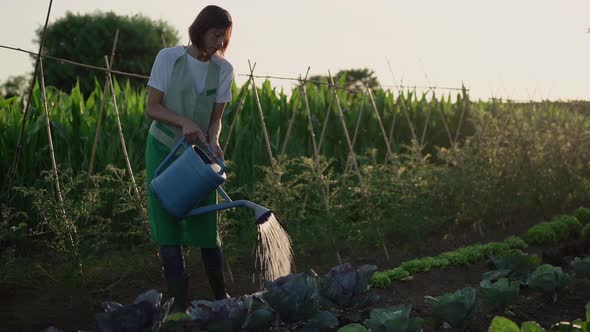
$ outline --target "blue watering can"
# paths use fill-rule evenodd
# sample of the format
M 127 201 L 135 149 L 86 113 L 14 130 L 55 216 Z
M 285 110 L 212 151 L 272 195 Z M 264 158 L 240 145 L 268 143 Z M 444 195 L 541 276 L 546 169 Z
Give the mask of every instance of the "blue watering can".
M 245 200 L 232 201 L 225 191 L 219 186 L 225 181 L 225 165 L 221 159 L 214 154 L 210 145 L 205 145 L 208 151 L 215 159 L 216 165 L 203 150 L 196 146 L 188 144 L 183 137 L 155 171 L 155 175 L 150 184 L 150 188 L 167 212 L 176 217 L 183 218 L 236 207 L 243 206 L 253 209 L 255 214 L 256 224 L 261 224 L 269 220 L 272 210 Z M 203 206 L 195 208 L 195 205 L 216 189 L 226 202 L 220 204 Z M 185 147 L 183 153 L 173 161 L 175 156 L 181 147 Z

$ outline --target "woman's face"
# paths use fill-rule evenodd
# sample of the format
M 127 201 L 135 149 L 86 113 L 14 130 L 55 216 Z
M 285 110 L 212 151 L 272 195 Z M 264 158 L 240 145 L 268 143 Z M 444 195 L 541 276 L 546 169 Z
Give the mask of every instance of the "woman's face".
M 208 56 L 212 56 L 214 54 L 223 47 L 223 43 L 227 29 L 223 28 L 210 28 L 205 34 L 203 39 L 204 45 L 204 49 L 200 51 L 205 52 Z

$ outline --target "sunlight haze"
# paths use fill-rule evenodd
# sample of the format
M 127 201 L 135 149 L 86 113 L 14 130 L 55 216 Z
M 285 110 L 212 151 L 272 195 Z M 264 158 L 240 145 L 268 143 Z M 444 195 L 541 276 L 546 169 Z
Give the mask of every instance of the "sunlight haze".
M 186 30 L 202 7 L 208 4 L 216 4 L 230 11 L 234 21 L 233 37 L 226 56 L 234 66 L 238 85 L 243 83 L 248 72 L 248 60 L 257 63 L 255 74 L 297 78 L 304 74 L 310 65 L 312 76 L 345 69 L 366 67 L 374 69 L 381 84 L 385 86 L 400 84 L 424 86 L 461 87 L 462 82 L 470 89 L 473 100 L 500 97 L 522 100 L 559 99 L 588 99 L 590 70 L 590 17 L 590 1 L 569 1 L 528 0 L 514 1 L 501 0 L 492 2 L 460 0 L 440 1 L 312 1 L 308 0 L 292 1 L 162 1 L 116 0 L 90 1 L 57 0 L 53 2 L 50 22 L 64 16 L 66 12 L 85 13 L 97 10 L 114 12 L 120 15 L 142 14 L 153 19 L 162 19 L 176 27 L 183 43 L 188 40 Z M 6 10 L 0 11 L 0 44 L 37 52 L 37 46 L 33 42 L 35 30 L 44 24 L 49 1 L 20 0 L 3 2 Z M 24 53 L 0 49 L 0 83 L 10 76 L 32 72 L 32 60 Z M 272 80 L 273 86 L 290 88 L 291 82 Z M 449 92 L 442 90 L 437 94 Z

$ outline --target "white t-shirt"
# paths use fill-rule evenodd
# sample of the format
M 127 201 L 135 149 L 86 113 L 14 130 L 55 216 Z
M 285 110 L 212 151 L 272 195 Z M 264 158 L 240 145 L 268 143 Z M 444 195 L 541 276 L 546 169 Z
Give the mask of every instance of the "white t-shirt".
M 183 55 L 186 51 L 184 46 L 178 46 L 174 47 L 161 49 L 158 54 L 152 67 L 151 74 L 147 85 L 160 91 L 166 94 L 171 78 L 174 65 L 177 59 Z M 225 59 L 216 54 L 208 61 L 215 61 L 220 67 L 219 85 L 217 89 L 216 102 L 221 103 L 228 102 L 232 100 L 231 88 L 233 77 L 233 66 Z M 209 62 L 204 62 L 200 61 L 188 54 L 188 63 L 195 85 L 195 89 L 197 93 L 202 93 L 206 87 L 206 80 Z

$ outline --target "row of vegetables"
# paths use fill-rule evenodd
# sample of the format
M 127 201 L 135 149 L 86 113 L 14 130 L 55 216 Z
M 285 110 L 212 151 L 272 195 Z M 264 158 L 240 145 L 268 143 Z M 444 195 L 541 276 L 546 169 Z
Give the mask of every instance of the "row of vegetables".
M 162 303 L 162 294 L 154 289 L 139 295 L 133 303 L 125 306 L 115 302 L 103 302 L 104 312 L 96 314 L 97 331 L 191 331 L 195 330 L 224 331 L 271 331 L 275 330 L 308 331 L 336 330 L 340 332 L 361 331 L 420 331 L 426 326 L 436 327 L 466 328 L 472 323 L 481 302 L 491 306 L 500 314 L 519 301 L 521 288 L 526 287 L 542 293 L 548 302 L 558 301 L 559 292 L 575 278 L 590 278 L 590 258 L 572 260 L 572 273 L 568 274 L 559 267 L 541 263 L 541 258 L 521 252 L 533 239 L 554 237 L 539 237 L 535 234 L 554 232 L 558 238 L 582 232 L 582 224 L 590 220 L 590 210 L 577 210 L 576 227 L 570 218 L 558 217 L 545 224 L 552 226 L 532 227 L 523 238 L 512 236 L 503 241 L 469 246 L 434 257 L 428 257 L 405 262 L 395 269 L 379 273 L 375 265 L 366 265 L 356 268 L 347 263 L 334 267 L 326 275 L 318 276 L 313 272 L 287 275 L 265 285 L 265 290 L 249 295 L 216 301 L 193 301 L 186 313 L 168 313 L 174 299 Z M 371 291 L 372 287 L 386 287 L 388 281 L 410 279 L 412 274 L 432 268 L 468 264 L 489 258 L 490 271 L 484 273 L 478 289 L 469 287 L 435 297 L 425 295 L 424 302 L 432 309 L 429 318 L 411 317 L 412 305 L 401 305 L 388 308 L 374 308 L 380 297 Z M 491 322 L 490 331 L 538 331 L 545 331 L 536 323 L 527 323 L 520 327 L 508 319 L 498 316 Z M 590 315 L 585 321 L 563 322 L 552 326 L 553 331 L 589 331 Z M 588 220 L 581 216 L 588 211 Z
M 491 255 L 500 255 L 515 249 L 525 249 L 530 245 L 553 246 L 569 239 L 581 236 L 585 238 L 590 236 L 590 209 L 581 207 L 574 211 L 573 215 L 559 215 L 549 221 L 538 224 L 529 228 L 522 238 L 518 236 L 510 236 L 502 242 L 491 242 L 484 244 L 476 244 L 463 247 L 453 251 L 446 252 L 434 257 L 425 257 L 404 262 L 394 268 L 375 273 L 372 278 L 372 286 L 379 288 L 386 288 L 395 280 L 405 281 L 411 279 L 413 274 L 429 270 L 433 268 L 445 268 L 449 266 L 462 266 L 485 260 Z
M 424 301 L 431 307 L 431 316 L 424 319 L 420 317 L 411 317 L 412 305 L 401 305 L 388 308 L 374 308 L 380 297 L 371 291 L 370 281 L 377 268 L 373 265 L 366 265 L 356 268 L 349 264 L 342 264 L 331 269 L 326 275 L 319 277 L 305 273 L 291 274 L 267 284 L 264 291 L 240 297 L 215 301 L 193 301 L 186 313 L 168 314 L 173 298 L 161 305 L 162 294 L 153 289 L 139 296 L 134 303 L 126 306 L 111 302 L 104 303 L 105 312 L 96 315 L 98 330 L 103 331 L 143 331 L 147 328 L 152 331 L 190 331 L 200 329 L 211 331 L 285 331 L 312 331 L 335 330 L 339 332 L 366 331 L 420 331 L 427 325 L 437 328 L 466 328 L 473 322 L 481 302 L 486 303 L 502 313 L 519 301 L 520 287 L 528 287 L 542 293 L 548 301 L 557 301 L 557 294 L 574 278 L 590 278 L 590 257 L 573 261 L 573 274 L 565 273 L 561 268 L 546 264 L 538 266 L 539 258 L 516 250 L 503 256 L 490 256 L 491 271 L 484 273 L 479 289 L 469 287 L 435 297 L 425 296 Z M 504 317 L 495 317 L 489 331 L 521 331 L 515 323 Z M 564 327 L 579 327 L 578 331 L 586 331 L 581 326 L 590 326 L 590 321 L 579 320 L 571 323 L 562 322 L 552 327 L 552 331 L 565 331 Z M 525 323 L 522 331 L 544 331 L 537 323 Z M 512 330 L 503 330 L 503 326 L 517 326 Z

